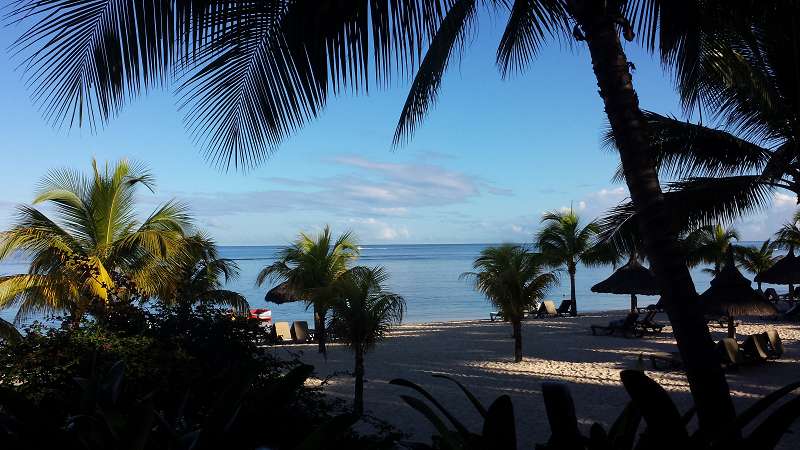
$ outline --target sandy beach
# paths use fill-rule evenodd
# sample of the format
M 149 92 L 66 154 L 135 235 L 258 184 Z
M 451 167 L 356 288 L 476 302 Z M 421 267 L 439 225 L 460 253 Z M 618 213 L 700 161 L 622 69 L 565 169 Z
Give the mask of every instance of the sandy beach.
M 431 374 L 446 374 L 455 378 L 469 388 L 486 406 L 499 395 L 507 394 L 512 397 L 516 415 L 519 448 L 533 448 L 534 443 L 548 440 L 549 430 L 541 396 L 541 382 L 558 381 L 568 384 L 575 400 L 579 419 L 586 428 L 596 421 L 609 426 L 629 399 L 619 381 L 619 370 L 639 367 L 639 356 L 657 352 L 677 351 L 670 326 L 660 334 L 642 339 L 590 335 L 589 324 L 602 324 L 625 315 L 621 312 L 589 313 L 576 318 L 556 318 L 529 320 L 523 324 L 523 362 L 514 364 L 512 358 L 511 327 L 506 323 L 483 320 L 403 325 L 395 329 L 390 336 L 366 357 L 365 409 L 410 434 L 410 439 L 429 442 L 433 429 L 421 415 L 406 405 L 400 398 L 400 394 L 413 394 L 411 390 L 387 384 L 392 378 L 406 378 L 423 386 L 475 431 L 480 429 L 479 416 L 455 385 L 445 380 L 433 378 Z M 739 411 L 762 395 L 800 378 L 800 324 L 745 319 L 737 331 L 740 342 L 744 335 L 763 331 L 770 327 L 778 329 L 787 351 L 782 358 L 762 365 L 741 368 L 728 374 L 728 380 Z M 316 345 L 290 345 L 274 348 L 276 353 L 299 352 L 302 360 L 316 367 L 317 382 L 327 379 L 324 389 L 328 395 L 348 401 L 352 400 L 352 355 L 343 345 L 331 344 L 326 362 L 316 351 Z M 646 373 L 667 389 L 683 411 L 691 404 L 686 377 L 678 371 L 653 371 L 645 357 Z M 800 424 L 795 424 L 794 433 L 784 436 L 781 449 L 797 448 L 800 443 Z M 724 338 L 725 328 L 712 328 L 714 339 Z M 667 323 L 665 315 L 660 314 L 658 320 Z

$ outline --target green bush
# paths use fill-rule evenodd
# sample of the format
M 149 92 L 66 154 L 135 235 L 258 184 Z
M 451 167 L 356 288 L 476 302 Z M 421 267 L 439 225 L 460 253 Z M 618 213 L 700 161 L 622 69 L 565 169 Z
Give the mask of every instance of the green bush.
M 227 312 L 209 307 L 146 309 L 126 304 L 118 311 L 106 311 L 102 321 L 85 320 L 80 327 L 48 328 L 38 324 L 28 329 L 20 341 L 0 345 L 0 449 L 30 448 L 176 448 L 297 448 L 391 448 L 398 436 L 390 430 L 364 437 L 349 429 L 354 420 L 340 405 L 324 398 L 320 390 L 304 384 L 314 369 L 295 360 L 281 361 L 264 349 L 272 338 L 254 321 L 232 318 Z

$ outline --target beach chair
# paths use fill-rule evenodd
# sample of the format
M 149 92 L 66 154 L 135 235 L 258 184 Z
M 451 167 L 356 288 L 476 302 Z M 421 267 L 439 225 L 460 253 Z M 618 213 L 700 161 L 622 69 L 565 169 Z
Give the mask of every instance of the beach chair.
M 640 314 L 631 311 L 624 319 L 610 321 L 608 325 L 599 325 L 595 324 L 590 326 L 592 335 L 598 335 L 598 333 L 602 333 L 604 335 L 612 335 L 619 332 L 624 337 L 642 337 L 645 333 L 635 325 Z
M 652 367 L 655 370 L 675 370 L 683 368 L 683 361 L 679 352 L 657 352 L 649 355 Z
M 502 313 L 498 311 L 499 312 L 490 312 L 490 321 L 493 321 L 498 320 L 505 321 L 505 319 Z
M 643 333 L 647 333 L 656 334 L 661 332 L 664 326 L 664 324 L 659 323 L 654 320 L 657 313 L 656 309 L 652 309 L 647 312 L 643 318 L 637 320 L 636 325 Z
M 768 358 L 767 347 L 768 347 L 767 340 L 761 335 L 751 335 L 746 337 L 741 346 L 742 354 L 746 363 L 757 364 L 765 362 Z
M 572 310 L 572 306 L 573 304 L 571 300 L 563 300 L 556 311 L 556 315 L 560 317 L 561 316 L 567 316 L 571 315 Z
M 743 364 L 745 360 L 741 350 L 736 340 L 732 338 L 723 338 L 716 344 L 716 348 L 721 360 L 722 365 L 727 368 L 733 368 Z
M 768 343 L 767 352 L 771 359 L 778 359 L 783 355 L 784 351 L 784 347 L 781 339 L 776 329 L 769 329 L 762 334 L 766 339 L 767 345 Z
M 553 301 L 546 300 L 541 303 L 538 311 L 536 315 L 537 318 L 548 316 L 558 316 L 558 312 Z
M 277 322 L 274 326 L 275 332 L 277 337 L 279 341 L 284 342 L 291 342 L 293 341 L 289 324 L 288 322 Z
M 313 338 L 313 333 L 309 330 L 307 321 L 296 321 L 292 323 L 291 333 L 291 337 L 295 342 L 302 343 L 311 341 Z

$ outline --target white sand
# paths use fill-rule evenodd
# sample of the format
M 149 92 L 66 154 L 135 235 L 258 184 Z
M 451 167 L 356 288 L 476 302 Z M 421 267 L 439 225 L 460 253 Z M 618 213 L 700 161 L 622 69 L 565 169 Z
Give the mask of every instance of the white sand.
M 610 312 L 571 318 L 527 320 L 523 326 L 523 362 L 514 364 L 510 324 L 486 320 L 404 325 L 393 331 L 390 337 L 366 356 L 365 409 L 375 415 L 388 421 L 411 435 L 411 439 L 429 442 L 433 429 L 423 417 L 400 400 L 400 394 L 416 394 L 409 389 L 387 384 L 392 378 L 406 378 L 425 387 L 467 426 L 478 432 L 481 423 L 477 413 L 453 383 L 429 376 L 438 373 L 450 375 L 465 385 L 487 406 L 499 395 L 509 394 L 514 402 L 519 448 L 533 448 L 533 443 L 546 441 L 550 435 L 540 390 L 542 381 L 560 381 L 568 384 L 575 400 L 579 421 L 587 427 L 596 421 L 609 426 L 629 400 L 619 380 L 620 369 L 637 367 L 640 354 L 677 351 L 670 326 L 660 334 L 642 339 L 590 335 L 589 325 L 624 316 L 624 312 Z M 800 377 L 800 325 L 782 322 L 745 320 L 737 330 L 740 341 L 745 334 L 764 331 L 768 326 L 778 329 L 787 351 L 782 358 L 759 366 L 744 367 L 727 375 L 739 411 L 755 399 Z M 351 401 L 354 380 L 347 374 L 353 371 L 353 356 L 343 345 L 331 344 L 326 362 L 316 351 L 316 345 L 296 345 L 276 347 L 276 352 L 301 351 L 301 359 L 315 366 L 319 379 L 331 377 L 325 387 L 326 394 Z M 685 376 L 680 372 L 651 371 L 647 360 L 646 373 L 671 392 L 674 400 L 683 411 L 691 404 Z M 795 433 L 784 436 L 780 449 L 800 448 L 800 424 L 794 424 Z M 716 328 L 712 330 L 715 340 L 725 336 L 726 329 Z M 659 315 L 658 320 L 666 323 L 665 315 Z

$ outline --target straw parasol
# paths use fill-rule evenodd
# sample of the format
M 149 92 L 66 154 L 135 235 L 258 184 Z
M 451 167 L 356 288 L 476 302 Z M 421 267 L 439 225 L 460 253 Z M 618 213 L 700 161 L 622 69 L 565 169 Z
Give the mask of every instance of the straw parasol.
M 728 337 L 735 338 L 735 324 L 734 317 L 739 316 L 771 316 L 777 313 L 776 308 L 768 301 L 751 287 L 751 282 L 743 276 L 734 263 L 732 250 L 729 249 L 724 267 L 710 282 L 711 287 L 699 296 L 707 313 L 728 316 Z
M 290 288 L 287 282 L 284 282 L 274 287 L 267 292 L 265 296 L 265 300 L 276 304 L 280 304 L 297 301 L 301 300 Z
M 772 284 L 789 285 L 789 300 L 793 299 L 793 284 L 800 284 L 800 258 L 795 257 L 793 245 L 788 254 L 774 263 L 771 267 L 756 275 L 755 281 Z
M 591 289 L 592 292 L 600 293 L 623 294 L 627 294 L 631 296 L 631 311 L 635 311 L 637 307 L 637 294 L 642 295 L 657 295 L 661 293 L 655 276 L 651 270 L 641 265 L 635 257 L 631 257 L 628 263 L 618 269 L 608 278 L 594 285 Z

